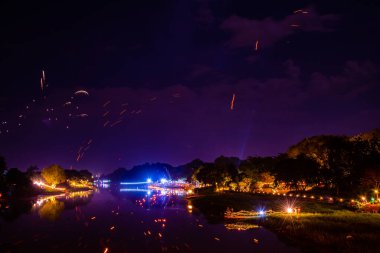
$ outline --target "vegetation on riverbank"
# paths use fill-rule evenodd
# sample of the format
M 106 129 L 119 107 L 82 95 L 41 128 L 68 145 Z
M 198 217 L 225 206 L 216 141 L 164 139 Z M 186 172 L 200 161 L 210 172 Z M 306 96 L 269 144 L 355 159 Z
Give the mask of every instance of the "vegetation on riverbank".
M 292 243 L 303 248 L 308 252 L 376 252 L 380 247 L 380 214 L 366 213 L 361 213 L 345 210 L 337 210 L 331 213 L 301 213 L 297 215 L 284 213 L 275 213 L 271 215 L 261 223 L 264 227 L 268 228 L 276 233 L 281 237 Z
M 16 168 L 7 168 L 5 159 L 0 156 L 0 198 L 28 197 L 38 195 L 47 195 L 56 194 L 64 192 L 82 191 L 85 190 L 93 189 L 93 181 L 92 174 L 86 170 L 65 170 L 58 165 L 52 165 L 40 170 L 35 166 L 30 167 L 24 172 Z
M 213 194 L 200 195 L 189 199 L 192 205 L 203 213 L 210 222 L 224 222 L 228 224 L 233 224 L 243 220 L 224 220 L 224 212 L 229 208 L 235 211 L 244 210 L 253 211 L 266 210 L 264 211 L 273 210 L 271 214 L 252 219 L 245 219 L 244 223 L 261 225 L 269 229 L 275 233 L 286 242 L 302 248 L 309 252 L 372 252 L 380 247 L 380 214 L 366 213 L 359 212 L 353 207 L 346 203 L 328 203 L 316 200 L 306 200 L 302 198 L 292 198 L 270 195 L 257 195 L 242 193 L 217 193 Z M 287 213 L 288 206 L 300 208 L 300 213 Z
M 149 177 L 153 182 L 158 181 L 162 178 L 173 179 L 185 179 L 198 187 L 212 187 L 214 191 L 228 191 L 254 193 L 266 192 L 271 193 L 286 193 L 291 191 L 295 193 L 304 194 L 324 195 L 339 198 L 352 198 L 357 199 L 365 196 L 367 201 L 380 202 L 378 194 L 380 190 L 380 129 L 375 129 L 371 131 L 353 136 L 319 135 L 303 139 L 283 153 L 276 156 L 267 157 L 249 156 L 245 159 L 221 156 L 210 162 L 204 162 L 198 159 L 183 165 L 175 167 L 164 163 L 143 164 L 130 169 L 120 168 L 103 178 L 115 182 L 141 180 L 145 181 Z

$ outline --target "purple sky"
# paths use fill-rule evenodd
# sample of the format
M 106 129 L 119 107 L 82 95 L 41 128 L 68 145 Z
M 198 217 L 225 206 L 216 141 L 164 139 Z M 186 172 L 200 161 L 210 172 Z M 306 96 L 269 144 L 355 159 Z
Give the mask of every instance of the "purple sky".
M 255 5 L 250 1 L 168 1 L 160 3 L 145 1 L 132 4 L 109 1 L 103 3 L 88 5 L 64 5 L 35 3 L 21 7 L 8 3 L 3 6 L 8 13 L 0 19 L 6 39 L 1 42 L 0 72 L 3 82 L 0 97 L 0 154 L 6 158 L 9 166 L 24 169 L 30 165 L 44 166 L 54 163 L 95 172 L 109 172 L 119 167 L 128 167 L 147 162 L 166 162 L 177 165 L 199 158 L 206 161 L 214 160 L 219 155 L 244 157 L 256 155 L 274 155 L 286 151 L 289 146 L 308 136 L 323 134 L 356 134 L 380 126 L 379 45 L 377 5 L 359 1 L 347 1 L 346 5 L 328 5 L 321 1 L 275 5 L 272 1 Z M 40 91 L 40 78 L 42 68 L 46 74 L 45 91 Z M 79 89 L 88 90 L 89 96 L 73 94 Z M 235 97 L 234 110 L 229 109 L 233 93 Z M 30 13 L 31 6 L 37 11 Z M 258 40 L 258 51 L 254 48 Z

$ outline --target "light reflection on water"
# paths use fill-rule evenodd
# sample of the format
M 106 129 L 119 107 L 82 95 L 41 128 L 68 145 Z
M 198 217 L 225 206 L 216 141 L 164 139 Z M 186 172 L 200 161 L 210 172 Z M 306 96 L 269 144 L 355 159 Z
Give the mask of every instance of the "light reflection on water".
M 12 219 L 8 219 L 1 212 L 0 227 L 0 252 L 30 252 L 30 248 L 35 252 L 102 252 L 108 248 L 108 252 L 236 252 L 296 252 L 296 250 L 283 244 L 274 234 L 262 228 L 246 224 L 209 224 L 200 211 L 184 198 L 184 192 L 177 189 L 139 189 L 127 188 L 132 190 L 110 189 L 102 189 L 96 192 L 92 191 L 52 196 L 42 196 L 29 202 L 30 209 Z M 254 239 L 260 242 L 255 244 Z

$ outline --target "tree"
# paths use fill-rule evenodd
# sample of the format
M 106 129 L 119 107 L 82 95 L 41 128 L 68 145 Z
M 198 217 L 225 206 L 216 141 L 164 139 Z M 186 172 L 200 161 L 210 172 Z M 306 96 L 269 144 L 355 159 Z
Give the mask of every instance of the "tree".
M 380 187 L 380 166 L 376 167 L 374 167 L 365 169 L 365 170 L 360 180 L 361 186 L 366 190 L 374 189 L 378 190 Z
M 39 174 L 39 168 L 35 165 L 31 165 L 33 166 L 28 167 L 26 173 L 27 177 L 31 179 L 38 176 Z
M 240 165 L 238 169 L 239 173 L 239 186 L 241 191 L 250 191 L 256 189 L 262 189 L 263 185 L 267 184 L 266 175 L 270 175 L 270 171 L 272 170 L 273 164 L 273 158 L 269 157 L 248 157 L 248 159 L 241 161 Z M 273 181 L 268 184 L 273 184 L 274 179 L 271 180 Z
M 216 183 L 220 182 L 221 180 L 217 174 L 216 169 L 213 163 L 206 163 L 200 167 L 194 172 L 193 179 L 205 184 L 209 184 L 216 185 Z
M 87 170 L 81 170 L 79 171 L 80 175 L 80 176 L 82 180 L 86 180 L 91 181 L 92 179 L 92 174 Z
M 0 176 L 2 176 L 7 168 L 7 165 L 4 157 L 0 156 Z
M 66 179 L 64 169 L 58 165 L 52 165 L 48 167 L 47 167 L 42 170 L 42 176 L 46 182 L 54 187 L 58 184 L 61 183 L 65 182 Z
M 7 167 L 4 157 L 0 156 L 0 192 L 2 192 L 6 190 L 6 187 L 4 177 L 4 173 Z
M 290 158 L 286 155 L 282 155 L 277 158 L 277 162 L 275 166 L 275 179 L 277 184 L 283 182 L 290 188 L 297 190 L 305 190 L 307 186 L 311 186 L 315 185 L 318 181 L 318 164 L 311 159 L 303 155 L 301 155 L 296 158 Z
M 8 184 L 15 185 L 21 185 L 27 182 L 28 180 L 25 174 L 16 168 L 10 168 L 6 174 L 6 181 Z
M 8 189 L 13 195 L 24 195 L 30 193 L 31 186 L 31 182 L 24 172 L 22 172 L 16 168 L 12 168 L 7 171 L 7 172 L 5 176 L 5 182 Z

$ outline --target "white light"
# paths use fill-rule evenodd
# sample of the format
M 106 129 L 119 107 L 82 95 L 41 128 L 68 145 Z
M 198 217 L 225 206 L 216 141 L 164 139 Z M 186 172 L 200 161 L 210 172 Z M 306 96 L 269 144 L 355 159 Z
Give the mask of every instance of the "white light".
M 148 183 L 152 183 L 152 182 L 151 178 L 148 178 L 146 182 Z
M 167 183 L 167 179 L 163 178 L 159 181 L 163 184 Z
M 262 215 L 260 216 L 265 215 L 265 211 L 261 210 L 259 211 L 259 215 Z
M 287 208 L 287 213 L 293 213 L 293 209 L 290 207 Z

